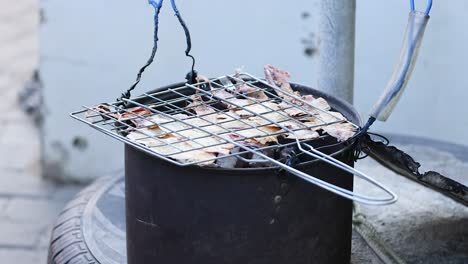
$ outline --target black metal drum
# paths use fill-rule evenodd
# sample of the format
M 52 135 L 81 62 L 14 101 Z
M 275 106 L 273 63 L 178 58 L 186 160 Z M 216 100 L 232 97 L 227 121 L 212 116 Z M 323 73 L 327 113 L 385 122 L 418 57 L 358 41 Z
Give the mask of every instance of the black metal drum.
M 278 264 L 349 263 L 351 254 L 352 202 L 275 168 L 249 169 L 227 169 L 205 168 L 194 166 L 178 166 L 143 152 L 127 144 L 125 151 L 127 244 L 128 264 L 152 263 L 157 264 Z M 307 161 L 300 164 L 298 168 L 307 173 L 349 190 L 353 189 L 353 178 L 350 174 L 319 161 Z M 334 109 L 340 112 L 355 124 L 360 124 L 359 116 L 352 106 L 340 100 L 313 89 L 298 85 L 293 85 L 294 89 L 325 98 Z M 354 164 L 354 149 L 352 145 L 335 145 L 321 151 L 333 154 L 335 158 L 350 165 Z M 325 140 L 314 142 L 315 146 L 331 144 Z

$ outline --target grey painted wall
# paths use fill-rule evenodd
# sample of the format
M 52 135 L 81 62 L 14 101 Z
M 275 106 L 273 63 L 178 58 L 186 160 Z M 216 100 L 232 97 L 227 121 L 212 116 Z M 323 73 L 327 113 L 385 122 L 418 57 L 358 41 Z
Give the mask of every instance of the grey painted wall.
M 71 119 L 68 114 L 82 106 L 113 100 L 131 84 L 139 67 L 146 61 L 151 49 L 152 25 L 152 9 L 145 0 L 137 1 L 116 0 L 111 2 L 100 0 L 69 1 L 47 0 L 43 4 L 46 21 L 42 30 L 42 62 L 41 71 L 45 86 L 45 96 L 48 112 L 45 128 L 45 156 L 48 174 L 61 175 L 80 180 L 96 177 L 123 166 L 123 145 Z M 199 59 L 197 69 L 207 76 L 217 76 L 228 73 L 238 66 L 244 66 L 247 71 L 260 75 L 264 64 L 271 63 L 289 70 L 294 76 L 294 81 L 318 87 L 314 56 L 304 55 L 306 47 L 313 52 L 321 37 L 315 34 L 317 1 L 298 0 L 285 2 L 277 0 L 237 1 L 180 1 L 180 7 L 192 31 L 194 46 L 193 52 Z M 417 67 L 404 97 L 388 123 L 375 125 L 376 130 L 401 133 L 443 139 L 467 145 L 468 122 L 466 102 L 468 98 L 466 70 L 468 55 L 464 50 L 468 43 L 468 38 L 461 33 L 467 27 L 468 19 L 462 15 L 468 10 L 468 1 L 452 0 L 449 4 L 436 3 Z M 399 51 L 409 9 L 407 0 L 389 1 L 379 0 L 369 1 L 359 0 L 357 12 L 355 105 L 363 115 L 369 112 L 374 102 L 379 96 L 391 72 Z M 167 4 L 160 21 L 160 47 L 155 64 L 149 69 L 137 91 L 144 91 L 166 84 L 181 81 L 189 68 L 189 61 L 185 58 L 183 33 Z M 78 148 L 72 145 L 76 137 L 85 139 L 88 147 Z M 309 17 L 303 15 L 304 11 L 310 13 Z M 457 116 L 449 116 L 454 111 Z

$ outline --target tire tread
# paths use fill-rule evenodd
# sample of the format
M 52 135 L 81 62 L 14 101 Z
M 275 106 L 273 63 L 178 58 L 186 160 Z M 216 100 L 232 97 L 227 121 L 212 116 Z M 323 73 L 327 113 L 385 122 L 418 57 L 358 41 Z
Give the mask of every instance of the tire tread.
M 64 207 L 57 220 L 52 231 L 48 257 L 48 264 L 97 264 L 99 263 L 89 250 L 84 240 L 82 226 L 82 217 L 87 204 L 98 189 L 109 180 L 109 176 L 98 180 L 77 194 L 77 196 Z

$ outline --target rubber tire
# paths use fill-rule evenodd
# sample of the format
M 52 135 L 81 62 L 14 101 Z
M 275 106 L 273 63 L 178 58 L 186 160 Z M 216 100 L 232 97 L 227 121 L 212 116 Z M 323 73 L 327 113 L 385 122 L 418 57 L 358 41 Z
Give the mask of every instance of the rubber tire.
M 99 262 L 92 254 L 84 240 L 82 225 L 82 221 L 85 208 L 89 201 L 99 189 L 114 177 L 105 177 L 98 180 L 80 192 L 73 200 L 68 203 L 58 217 L 51 234 L 51 237 L 48 256 L 48 264 L 98 264 Z

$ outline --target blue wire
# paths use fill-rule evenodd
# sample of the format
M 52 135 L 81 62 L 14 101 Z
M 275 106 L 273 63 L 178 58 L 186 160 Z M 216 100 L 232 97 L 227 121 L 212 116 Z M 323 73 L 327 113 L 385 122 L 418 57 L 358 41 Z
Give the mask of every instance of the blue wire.
M 163 1 L 164 0 L 158 0 L 160 1 L 154 0 L 148 0 L 148 3 L 154 7 L 154 8 L 159 9 L 162 7 Z
M 171 4 L 173 9 L 176 14 L 180 13 L 179 12 L 179 11 L 176 5 L 175 0 L 171 0 Z
M 434 1 L 430 0 L 429 0 L 428 5 L 426 9 L 426 13 L 428 16 L 432 8 L 432 2 Z
M 432 0 L 428 0 L 428 4 L 426 8 L 425 14 L 428 15 L 429 15 L 430 12 L 432 8 L 433 1 Z M 411 11 L 415 11 L 415 2 L 414 0 L 410 0 Z

